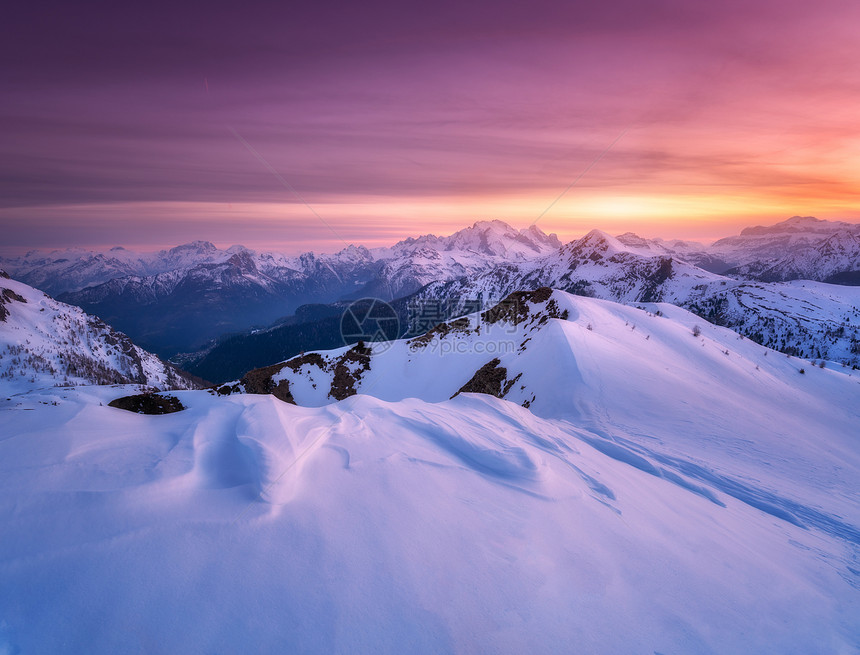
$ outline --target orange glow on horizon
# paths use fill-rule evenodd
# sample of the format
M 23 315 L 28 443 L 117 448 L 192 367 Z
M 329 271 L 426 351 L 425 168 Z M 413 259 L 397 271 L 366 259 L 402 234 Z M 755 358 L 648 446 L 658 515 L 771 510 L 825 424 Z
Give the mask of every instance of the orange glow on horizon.
M 518 229 L 530 226 L 559 193 L 548 189 L 538 193 L 487 196 L 400 198 L 345 198 L 338 202 L 309 202 L 321 220 L 302 204 L 269 202 L 251 203 L 170 202 L 81 205 L 48 208 L 51 215 L 60 216 L 70 225 L 95 227 L 102 223 L 111 223 L 121 216 L 155 224 L 181 220 L 186 230 L 168 243 L 161 240 L 141 241 L 138 234 L 133 241 L 90 244 L 97 249 L 120 244 L 132 249 L 154 250 L 197 239 L 206 239 L 223 248 L 238 242 L 250 248 L 298 254 L 305 251 L 334 252 L 350 244 L 372 247 L 387 246 L 407 237 L 428 234 L 447 235 L 481 220 L 500 219 Z M 611 188 L 573 189 L 536 222 L 545 233 L 555 232 L 564 243 L 597 228 L 612 234 L 634 232 L 645 238 L 683 239 L 709 242 L 738 233 L 743 227 L 772 224 L 798 214 L 834 220 L 860 221 L 860 200 L 853 203 L 819 197 L 801 199 L 766 195 L 756 188 L 737 189 L 731 194 L 686 193 L 658 194 L 632 190 L 620 192 Z M 0 209 L 4 221 L 24 221 L 41 216 L 44 208 Z

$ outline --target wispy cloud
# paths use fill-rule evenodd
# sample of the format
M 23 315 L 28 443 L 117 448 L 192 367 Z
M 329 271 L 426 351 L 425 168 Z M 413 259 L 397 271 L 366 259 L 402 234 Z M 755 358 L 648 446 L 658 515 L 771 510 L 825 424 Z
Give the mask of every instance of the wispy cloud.
M 860 89 L 856 43 L 860 42 L 860 8 L 854 3 L 833 0 L 812 6 L 798 2 L 696 3 L 671 2 L 441 4 L 429 10 L 388 3 L 320 8 L 287 4 L 251 11 L 192 4 L 139 11 L 118 4 L 89 11 L 58 4 L 51 12 L 14 8 L 12 37 L 0 45 L 0 54 L 13 63 L 0 73 L 6 91 L 0 100 L 0 219 L 12 239 L 34 243 L 82 208 L 113 219 L 98 226 L 131 241 L 140 217 L 162 220 L 164 207 L 173 207 L 163 229 L 175 236 L 202 229 L 196 210 L 224 206 L 258 207 L 260 214 L 297 201 L 251 158 L 226 127 L 231 124 L 312 206 L 327 205 L 343 225 L 404 211 L 396 228 L 401 233 L 424 231 L 456 214 L 461 224 L 511 207 L 509 216 L 520 217 L 520 201 L 538 213 L 631 122 L 630 131 L 541 222 L 573 226 L 601 198 L 637 196 L 671 207 L 673 197 L 701 198 L 689 208 L 724 205 L 725 216 L 736 216 L 739 199 L 747 199 L 751 216 L 790 209 L 859 214 L 860 127 L 856 118 Z M 251 209 L 233 228 L 237 242 L 248 229 L 267 229 L 268 219 L 255 222 Z M 213 215 L 213 231 L 229 233 L 229 223 Z M 693 213 L 688 220 L 713 221 L 710 213 Z M 327 227 L 308 217 L 321 240 Z

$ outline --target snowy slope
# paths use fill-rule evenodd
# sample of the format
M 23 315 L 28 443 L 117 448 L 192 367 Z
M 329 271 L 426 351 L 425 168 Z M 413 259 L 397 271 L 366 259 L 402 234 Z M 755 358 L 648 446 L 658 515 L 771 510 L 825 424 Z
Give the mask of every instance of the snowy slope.
M 712 465 L 726 461 L 726 472 L 749 477 L 744 461 L 734 461 L 734 455 L 753 439 L 756 446 L 744 454 L 769 470 L 755 473 L 760 482 L 773 473 L 800 483 L 812 461 L 827 461 L 828 474 L 850 488 L 854 467 L 837 473 L 841 461 L 859 461 L 860 373 L 831 363 L 822 370 L 803 360 L 777 353 L 673 305 L 652 304 L 643 309 L 542 289 L 532 294 L 518 294 L 496 308 L 453 321 L 423 336 L 394 342 L 367 344 L 367 356 L 361 356 L 359 346 L 299 357 L 280 365 L 263 369 L 281 395 L 302 406 L 323 406 L 357 392 L 393 402 L 413 397 L 440 403 L 462 391 L 478 389 L 529 408 L 540 417 L 569 420 L 615 442 L 620 457 L 626 457 L 624 444 L 656 468 L 667 458 L 694 452 Z M 831 453 L 822 454 L 807 435 L 838 434 Z M 239 383 L 240 390 L 259 391 L 259 377 L 253 372 Z M 839 510 L 860 516 L 847 497 Z M 833 502 L 822 495 L 817 502 Z
M 89 316 L 79 309 L 59 302 L 25 284 L 9 279 L 0 271 L 0 393 L 7 395 L 45 386 L 87 384 L 114 384 L 137 383 L 164 389 L 189 389 L 198 386 L 187 375 L 133 344 L 127 336 L 114 330 L 97 318 Z
M 809 359 L 826 359 L 849 366 L 860 366 L 860 287 L 837 285 L 799 280 L 784 283 L 734 282 L 712 283 L 693 292 L 678 304 L 715 323 L 728 327 L 760 343 L 785 353 Z
M 36 392 L 0 403 L 6 429 L 0 444 L 0 512 L 8 534 L 0 543 L 0 647 L 12 652 L 187 652 L 438 653 L 454 652 L 543 653 L 850 653 L 860 648 L 860 510 L 858 506 L 860 378 L 831 368 L 798 371 L 803 362 L 777 354 L 670 305 L 649 306 L 650 312 L 608 302 L 545 292 L 484 318 L 478 335 L 477 316 L 417 341 L 373 345 L 369 368 L 357 380 L 360 393 L 337 403 L 312 387 L 309 364 L 274 373 L 290 379 L 294 397 L 315 407 L 294 406 L 267 395 L 176 393 L 188 410 L 164 416 L 142 416 L 101 405 L 123 391 L 98 387 Z M 447 399 L 496 355 L 508 380 L 519 376 L 503 399 L 465 392 Z M 516 343 L 509 353 L 487 352 L 506 338 Z M 337 361 L 344 351 L 319 355 Z M 362 361 L 342 362 L 353 371 Z

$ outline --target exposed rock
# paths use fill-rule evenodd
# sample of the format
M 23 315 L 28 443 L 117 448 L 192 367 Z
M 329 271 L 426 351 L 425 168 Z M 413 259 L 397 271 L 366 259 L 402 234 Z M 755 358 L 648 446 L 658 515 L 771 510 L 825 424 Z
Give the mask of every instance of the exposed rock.
M 27 301 L 24 297 L 12 290 L 7 288 L 3 288 L 1 293 L 3 298 L 2 302 L 7 303 L 13 301 L 21 302 L 22 303 L 26 303 Z
M 670 258 L 660 258 L 660 264 L 654 273 L 649 279 L 640 296 L 641 302 L 658 302 L 662 301 L 662 285 L 673 276 L 673 260 Z
M 371 349 L 367 347 L 360 341 L 335 362 L 331 389 L 328 395 L 336 400 L 342 400 L 356 394 L 356 385 L 360 380 L 364 372 L 370 369 L 371 355 Z M 351 368 L 350 363 L 357 364 Z
M 230 385 L 228 384 L 219 386 L 211 387 L 208 392 L 220 395 L 229 395 L 242 392 L 241 386 L 237 384 Z
M 274 376 L 287 366 L 286 362 L 253 370 L 248 372 L 240 381 L 243 386 L 246 393 L 253 394 L 270 394 L 282 401 L 293 404 L 296 404 L 290 390 L 289 380 L 281 380 L 276 383 L 272 380 Z M 223 387 L 218 390 L 219 395 L 222 391 Z
M 418 348 L 426 347 L 434 338 L 439 337 L 443 338 L 450 334 L 459 332 L 468 335 L 470 323 L 467 317 L 462 317 L 446 323 L 440 323 L 424 334 L 414 338 L 410 342 L 410 347 L 413 351 Z
M 7 288 L 0 288 L 0 321 L 5 321 L 9 314 L 9 310 L 4 305 L 14 301 L 25 303 L 28 301 L 25 298 L 12 290 Z M 2 276 L 8 279 L 8 274 Z M 1 270 L 0 273 L 4 273 Z
M 151 393 L 145 393 L 118 398 L 108 403 L 110 407 L 121 409 L 132 412 L 142 414 L 157 415 L 173 413 L 186 409 L 179 400 L 174 396 Z
M 520 373 L 511 380 L 507 380 L 507 368 L 500 366 L 500 359 L 495 358 L 480 368 L 467 383 L 462 386 L 452 397 L 462 393 L 481 393 L 491 395 L 498 398 L 503 398 L 522 375 Z
M 327 367 L 327 362 L 319 353 L 313 352 L 298 356 L 286 362 L 285 365 L 294 371 L 298 371 L 304 365 L 316 366 L 324 371 Z
M 562 312 L 555 301 L 551 299 L 552 289 L 548 287 L 541 287 L 533 291 L 517 291 L 510 294 L 496 305 L 481 314 L 482 321 L 491 324 L 503 321 L 514 325 L 518 325 L 530 319 L 537 319 L 544 323 L 551 318 L 567 319 L 567 314 L 566 310 Z M 545 303 L 547 302 L 546 309 L 538 315 L 532 314 L 530 305 Z

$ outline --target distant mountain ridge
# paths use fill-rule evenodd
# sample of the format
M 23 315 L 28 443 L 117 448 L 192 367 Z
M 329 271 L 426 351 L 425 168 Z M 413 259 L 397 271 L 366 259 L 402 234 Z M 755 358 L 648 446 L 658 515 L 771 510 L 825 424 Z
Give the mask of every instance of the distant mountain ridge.
M 237 244 L 222 250 L 210 242 L 198 240 L 154 253 L 134 252 L 118 246 L 104 252 L 74 248 L 47 252 L 34 249 L 23 256 L 0 258 L 5 270 L 22 281 L 54 295 L 76 291 L 127 276 L 146 278 L 169 272 L 194 270 L 200 265 L 225 263 L 234 257 L 249 257 L 261 272 L 270 273 L 287 270 L 297 274 L 317 274 L 320 268 L 332 268 L 339 276 L 342 268 L 357 267 L 376 263 L 365 271 L 363 282 L 370 282 L 373 274 L 384 263 L 427 252 L 448 253 L 450 262 L 486 257 L 500 257 L 520 259 L 545 253 L 562 245 L 555 234 L 546 235 L 536 226 L 517 231 L 501 220 L 477 222 L 448 236 L 426 235 L 406 238 L 392 246 L 369 249 L 360 245 L 350 245 L 335 254 L 318 254 L 308 252 L 295 256 L 274 252 L 258 252 Z M 467 261 L 474 267 L 475 261 Z
M 62 301 L 78 305 L 134 337 L 140 344 L 165 356 L 197 348 L 212 339 L 256 325 L 263 326 L 294 312 L 300 305 L 371 296 L 390 300 L 409 295 L 431 282 L 475 274 L 501 262 L 521 261 L 556 250 L 561 244 L 555 235 L 545 235 L 537 226 L 517 231 L 501 221 L 480 221 L 447 237 L 431 235 L 406 239 L 386 249 L 350 246 L 333 255 L 307 253 L 294 257 L 276 253 L 259 253 L 237 245 L 221 251 L 209 242 L 199 241 L 149 255 L 138 255 L 121 249 L 99 254 L 76 250 L 29 254 L 4 262 L 17 278 L 53 293 L 73 288 L 58 295 Z
M 855 285 L 860 283 L 860 230 L 849 230 L 845 229 L 827 235 L 823 240 L 799 244 L 791 248 L 780 246 L 775 248 L 775 256 L 742 264 L 729 270 L 727 274 L 734 277 L 767 281 L 784 281 L 798 279 L 808 279 L 834 283 Z
M 224 250 L 202 240 L 144 256 L 118 247 L 104 254 L 75 250 L 28 254 L 20 258 L 2 261 L 17 278 L 51 292 L 75 288 L 59 295 L 60 300 L 79 306 L 132 336 L 139 344 L 166 357 L 197 350 L 225 335 L 267 326 L 309 304 L 326 304 L 373 296 L 389 301 L 416 293 L 429 285 L 434 293 L 467 293 L 479 287 L 486 297 L 502 297 L 510 291 L 548 285 L 579 293 L 629 302 L 661 300 L 688 304 L 694 300 L 689 289 L 702 284 L 737 287 L 736 281 L 775 282 L 803 279 L 852 285 L 860 283 L 860 224 L 793 217 L 776 225 L 751 227 L 708 246 L 694 242 L 643 238 L 631 232 L 614 237 L 597 230 L 567 244 L 533 226 L 519 231 L 501 221 L 480 221 L 449 236 L 426 235 L 402 240 L 389 248 L 369 248 L 352 245 L 332 255 L 308 253 L 293 257 L 277 253 L 259 253 L 237 245 Z
M 656 255 L 630 250 L 619 240 L 595 229 L 584 237 L 566 245 L 557 252 L 532 260 L 499 265 L 478 274 L 431 283 L 412 295 L 391 303 L 407 337 L 421 332 L 410 331 L 409 316 L 428 307 L 439 322 L 474 310 L 475 303 L 494 303 L 512 293 L 547 287 L 581 295 L 633 305 L 660 302 L 672 303 L 693 312 L 709 322 L 729 328 L 765 346 L 808 359 L 836 361 L 849 366 L 860 366 L 860 287 L 801 281 L 770 283 L 745 281 L 711 273 L 668 255 Z M 287 358 L 306 350 L 335 348 L 343 344 L 338 322 L 345 307 L 343 303 L 309 311 L 302 320 L 227 338 L 203 354 L 182 364 L 190 370 L 217 383 L 237 376 L 245 370 Z
M 739 235 L 723 238 L 706 247 L 692 242 L 668 242 L 657 239 L 648 240 L 629 233 L 618 238 L 629 247 L 657 254 L 667 254 L 710 271 L 742 279 L 762 281 L 786 281 L 796 279 L 855 284 L 851 274 L 860 271 L 860 249 L 856 246 L 860 235 L 860 224 L 841 221 L 831 221 L 809 217 L 796 216 L 770 226 L 756 226 L 743 229 Z
M 718 325 L 729 327 L 761 344 L 797 356 L 828 359 L 850 365 L 860 365 L 860 287 L 834 285 L 798 280 L 770 283 L 745 281 L 711 273 L 673 256 L 649 254 L 642 250 L 629 249 L 617 239 L 595 229 L 580 240 L 567 244 L 559 252 L 529 262 L 493 269 L 476 276 L 428 285 L 417 296 L 413 302 L 431 302 L 439 298 L 468 298 L 500 299 L 515 291 L 548 287 L 587 296 L 629 304 L 667 302 L 687 309 Z

